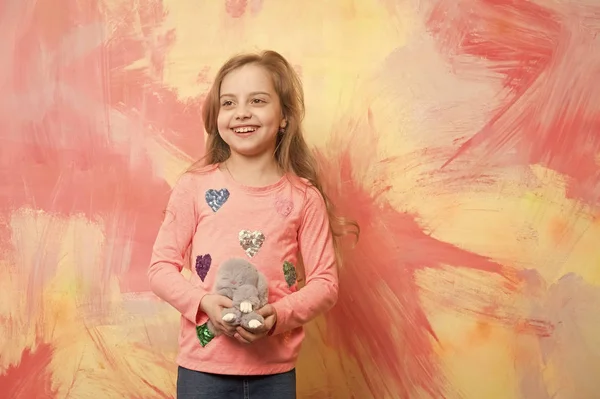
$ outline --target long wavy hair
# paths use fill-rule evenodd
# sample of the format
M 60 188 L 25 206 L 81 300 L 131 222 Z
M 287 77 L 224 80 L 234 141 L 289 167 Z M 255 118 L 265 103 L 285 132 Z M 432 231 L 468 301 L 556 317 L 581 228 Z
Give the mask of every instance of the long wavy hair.
M 342 261 L 339 238 L 347 234 L 353 234 L 358 241 L 360 229 L 356 222 L 335 214 L 334 207 L 323 188 L 322 180 L 319 175 L 317 162 L 312 152 L 309 148 L 303 136 L 302 123 L 305 114 L 304 95 L 302 84 L 300 78 L 292 67 L 283 56 L 274 51 L 269 50 L 258 53 L 249 53 L 237 55 L 229 59 L 219 70 L 203 105 L 203 116 L 204 126 L 207 133 L 206 153 L 204 157 L 190 167 L 188 171 L 198 170 L 207 166 L 222 163 L 230 157 L 230 148 L 221 137 L 218 131 L 217 120 L 220 107 L 220 90 L 223 79 L 229 72 L 248 64 L 253 64 L 263 67 L 271 74 L 275 90 L 279 97 L 284 118 L 287 122 L 284 134 L 278 132 L 274 157 L 279 167 L 286 173 L 292 173 L 299 177 L 308 180 L 323 196 L 326 206 L 333 238 L 337 261 L 340 266 Z

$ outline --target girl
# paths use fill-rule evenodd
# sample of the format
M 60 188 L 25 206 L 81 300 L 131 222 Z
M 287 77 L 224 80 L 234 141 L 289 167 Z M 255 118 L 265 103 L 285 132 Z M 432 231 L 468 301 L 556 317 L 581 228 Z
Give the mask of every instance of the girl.
M 276 52 L 268 51 L 259 54 L 249 54 L 232 57 L 219 71 L 202 110 L 208 139 L 205 162 L 194 164 L 175 185 L 168 204 L 165 218 L 154 245 L 148 276 L 153 292 L 182 314 L 179 341 L 177 398 L 270 398 L 283 399 L 296 397 L 295 365 L 304 336 L 302 325 L 335 306 L 338 293 L 337 256 L 337 233 L 330 221 L 344 221 L 333 216 L 332 207 L 324 194 L 316 170 L 316 164 L 302 136 L 301 121 L 304 114 L 303 90 L 299 78 L 286 60 Z M 211 293 L 218 265 L 235 256 L 249 260 L 265 275 L 269 283 L 269 304 L 256 311 L 265 318 L 264 325 L 251 332 L 228 325 L 221 317 L 221 309 L 233 306 L 231 299 Z M 189 248 L 192 258 L 192 278 L 188 281 L 181 273 Z M 301 257 L 306 277 L 305 286 L 298 290 L 296 267 Z M 218 331 L 215 338 L 205 327 L 209 319 Z M 351 222 L 357 235 L 359 226 Z

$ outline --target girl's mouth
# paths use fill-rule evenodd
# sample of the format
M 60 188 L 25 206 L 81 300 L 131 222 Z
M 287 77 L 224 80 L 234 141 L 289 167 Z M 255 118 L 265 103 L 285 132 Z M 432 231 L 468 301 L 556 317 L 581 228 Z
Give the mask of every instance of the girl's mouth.
M 240 127 L 232 128 L 232 130 L 236 133 L 240 134 L 245 133 L 251 133 L 257 130 L 257 127 L 255 126 L 243 126 L 245 127 Z

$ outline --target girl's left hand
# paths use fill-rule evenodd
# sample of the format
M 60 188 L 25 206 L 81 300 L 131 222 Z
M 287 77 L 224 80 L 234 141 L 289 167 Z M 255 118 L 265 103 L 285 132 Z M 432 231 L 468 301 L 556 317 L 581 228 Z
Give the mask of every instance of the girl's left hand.
M 259 314 L 264 318 L 265 322 L 263 325 L 252 332 L 248 331 L 241 326 L 237 327 L 236 332 L 234 336 L 239 342 L 247 344 L 251 343 L 266 336 L 275 324 L 277 319 L 277 315 L 273 306 L 268 304 L 263 307 L 255 311 Z

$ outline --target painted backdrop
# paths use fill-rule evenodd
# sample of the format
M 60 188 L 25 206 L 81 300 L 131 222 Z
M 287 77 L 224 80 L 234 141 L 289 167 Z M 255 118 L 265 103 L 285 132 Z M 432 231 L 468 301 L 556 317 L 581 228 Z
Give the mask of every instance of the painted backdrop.
M 310 325 L 299 368 L 299 391 L 302 398 L 374 398 L 596 399 L 600 388 L 600 218 L 600 6 L 594 0 L 364 0 L 360 1 L 190 0 L 5 0 L 0 5 L 0 396 L 10 398 L 173 398 L 178 314 L 149 293 L 145 272 L 170 188 L 181 171 L 204 152 L 200 106 L 219 65 L 234 52 L 270 48 L 280 51 L 298 68 L 305 85 L 307 105 L 306 131 L 321 159 L 331 194 L 342 212 L 359 220 L 363 238 L 354 250 L 347 249 L 338 307 Z

